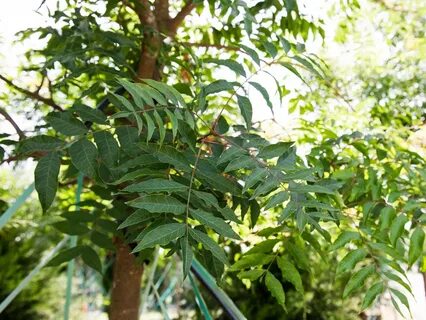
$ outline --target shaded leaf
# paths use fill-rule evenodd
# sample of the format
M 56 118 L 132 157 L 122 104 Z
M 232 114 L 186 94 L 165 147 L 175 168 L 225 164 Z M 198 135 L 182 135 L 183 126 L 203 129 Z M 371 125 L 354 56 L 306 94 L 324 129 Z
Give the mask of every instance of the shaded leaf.
M 146 210 L 153 213 L 172 213 L 176 215 L 183 214 L 186 209 L 186 205 L 182 203 L 174 197 L 166 195 L 147 195 L 127 202 L 130 206 Z
M 229 263 L 226 255 L 222 248 L 213 240 L 206 234 L 198 230 L 190 228 L 189 233 L 194 240 L 199 243 L 203 244 L 204 248 L 212 253 L 214 257 L 215 257 L 224 264 L 228 265 Z
M 50 207 L 55 197 L 57 191 L 58 183 L 58 177 L 60 169 L 60 158 L 57 152 L 51 152 L 39 160 L 35 169 L 35 188 L 37 191 L 40 203 L 44 212 Z
M 275 297 L 278 303 L 286 310 L 285 303 L 285 294 L 281 283 L 271 272 L 267 271 L 266 273 L 265 280 L 265 284 L 268 289 L 271 293 L 273 297 Z
M 201 223 L 201 224 L 211 228 L 219 234 L 229 238 L 237 239 L 241 239 L 238 234 L 236 234 L 230 226 L 224 220 L 213 215 L 212 213 L 204 211 L 200 209 L 195 210 L 190 211 L 192 217 Z
M 88 130 L 84 123 L 75 118 L 70 111 L 65 111 L 63 112 L 52 112 L 48 114 L 46 118 L 47 120 L 55 130 L 65 135 L 70 136 L 75 136 L 85 134 Z
M 71 161 L 75 167 L 86 175 L 93 178 L 96 174 L 97 160 L 96 162 L 97 156 L 97 149 L 93 143 L 88 140 L 84 138 L 77 141 L 72 144 L 69 149 L 69 153 L 71 158 Z
M 176 239 L 181 237 L 185 234 L 186 228 L 185 224 L 175 223 L 170 223 L 161 225 L 147 232 L 141 241 L 132 252 L 135 253 L 147 248 L 153 247 L 157 245 L 165 245 Z
M 371 265 L 362 268 L 354 274 L 352 276 L 349 280 L 345 287 L 343 294 L 344 299 L 349 296 L 352 292 L 360 288 L 364 285 L 366 279 L 375 272 L 375 266 Z

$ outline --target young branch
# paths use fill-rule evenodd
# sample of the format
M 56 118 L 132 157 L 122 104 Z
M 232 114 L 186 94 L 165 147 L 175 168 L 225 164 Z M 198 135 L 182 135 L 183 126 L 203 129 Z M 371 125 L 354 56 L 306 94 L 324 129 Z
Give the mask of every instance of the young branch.
M 52 98 L 47 98 L 42 96 L 37 92 L 33 92 L 15 85 L 12 81 L 0 74 L 0 79 L 6 83 L 17 91 L 21 93 L 34 100 L 36 100 L 41 102 L 49 106 L 58 111 L 63 111 L 63 109 L 58 105 L 54 102 Z
M 20 140 L 25 139 L 25 135 L 23 131 L 21 130 L 17 124 L 5 109 L 1 108 L 0 109 L 0 114 L 12 125 L 19 136 L 19 138 Z

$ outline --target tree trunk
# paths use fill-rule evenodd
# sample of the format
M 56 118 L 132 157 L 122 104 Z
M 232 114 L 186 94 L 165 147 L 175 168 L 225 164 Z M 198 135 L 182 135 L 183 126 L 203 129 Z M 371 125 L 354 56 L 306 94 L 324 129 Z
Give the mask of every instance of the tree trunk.
M 143 272 L 143 266 L 137 262 L 135 257 L 131 252 L 130 247 L 121 239 L 117 237 L 115 240 L 116 254 L 113 270 L 113 280 L 111 294 L 111 300 L 109 316 L 110 320 L 139 320 L 140 293 L 141 289 L 141 280 Z
M 140 60 L 137 67 L 137 74 L 134 80 L 137 82 L 143 79 L 151 79 L 160 80 L 161 76 L 160 73 L 162 67 L 157 65 L 157 60 L 162 44 L 164 34 L 174 37 L 177 29 L 189 13 L 196 7 L 190 0 L 184 5 L 179 13 L 172 19 L 169 15 L 169 0 L 156 0 L 153 9 L 148 0 L 139 0 L 135 9 L 142 25 L 146 27 L 141 45 Z M 111 293 L 111 301 L 109 315 L 109 320 L 139 320 L 139 312 L 141 289 L 141 281 L 143 273 L 143 266 L 137 262 L 128 245 L 121 239 L 117 237 L 115 241 L 116 253 L 116 257 L 113 268 L 113 279 Z

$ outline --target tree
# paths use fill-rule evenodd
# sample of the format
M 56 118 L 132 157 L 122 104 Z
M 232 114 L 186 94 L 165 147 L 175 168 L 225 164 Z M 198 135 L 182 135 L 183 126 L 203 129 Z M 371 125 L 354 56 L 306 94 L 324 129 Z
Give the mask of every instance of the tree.
M 36 187 L 43 210 L 47 211 L 54 200 L 58 188 L 69 189 L 75 184 L 79 175 L 84 175 L 84 192 L 95 194 L 97 201 L 82 201 L 79 209 L 62 215 L 63 221 L 54 224 L 61 232 L 80 236 L 80 244 L 61 253 L 51 262 L 59 264 L 79 256 L 90 266 L 101 272 L 101 262 L 92 244 L 109 251 L 114 243 L 115 259 L 110 311 L 110 319 L 137 319 L 143 261 L 150 259 L 154 247 L 160 245 L 182 259 L 184 276 L 188 273 L 193 257 L 197 256 L 215 276 L 220 277 L 229 262 L 224 249 L 230 239 L 240 240 L 244 234 L 238 226 L 246 224 L 263 240 L 227 269 L 242 278 L 262 283 L 282 307 L 286 309 L 283 282 L 291 283 L 297 291 L 304 292 L 300 273 L 309 273 L 311 267 L 304 247 L 308 246 L 322 252 L 320 242 L 312 234 L 323 236 L 321 243 L 332 243 L 332 237 L 325 227 L 331 223 L 342 228 L 339 236 L 329 248 L 335 252 L 351 242 L 357 245 L 342 260 L 336 269 L 348 278 L 343 295 L 347 296 L 371 281 L 387 274 L 390 280 L 405 283 L 397 274 L 389 275 L 389 268 L 404 272 L 389 256 L 399 261 L 407 261 L 406 246 L 409 242 L 408 261 L 411 266 L 422 254 L 424 235 L 420 217 L 413 211 L 390 207 L 378 181 L 377 174 L 384 166 L 381 152 L 377 153 L 377 167 L 371 163 L 366 138 L 355 134 L 318 144 L 306 161 L 299 156 L 293 141 L 269 141 L 261 136 L 258 124 L 252 122 L 253 106 L 248 93 L 249 88 L 257 90 L 271 109 L 272 103 L 267 88 L 252 78 L 259 73 L 269 74 L 281 99 L 286 91 L 273 72 L 276 67 L 301 79 L 305 70 L 327 80 L 326 68 L 320 60 L 306 52 L 304 43 L 310 35 L 323 36 L 320 22 L 301 13 L 296 1 L 264 1 L 249 5 L 239 1 L 192 1 L 169 4 L 167 0 L 61 2 L 50 14 L 53 25 L 23 32 L 22 40 L 36 35 L 46 44 L 42 50 L 30 50 L 24 71 L 32 71 L 42 84 L 34 91 L 22 88 L 4 76 L 0 77 L 12 88 L 37 102 L 36 113 L 44 118 L 35 133 L 29 137 L 16 127 L 21 140 L 6 161 L 35 157 L 38 161 L 35 176 Z M 333 144 L 349 143 L 366 158 L 361 166 L 352 153 L 349 157 L 355 162 L 336 163 Z M 363 304 L 366 308 L 386 288 L 380 281 L 369 287 Z M 403 228 L 410 219 L 413 230 L 409 232 Z M 397 291 L 393 295 L 404 303 L 404 295 Z M 361 183 L 353 185 L 355 171 Z M 226 77 L 220 77 L 218 71 L 227 69 Z M 407 162 L 421 161 L 413 154 Z M 12 117 L 5 111 L 1 113 L 12 123 Z M 350 208 L 358 210 L 356 215 L 347 214 Z M 393 179 L 394 171 L 386 173 Z

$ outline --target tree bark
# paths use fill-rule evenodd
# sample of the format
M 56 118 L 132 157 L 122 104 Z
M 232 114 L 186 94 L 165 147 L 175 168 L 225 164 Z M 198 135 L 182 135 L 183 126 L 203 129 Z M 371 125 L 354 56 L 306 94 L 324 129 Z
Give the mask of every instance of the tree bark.
M 143 266 L 137 262 L 135 257 L 131 252 L 130 248 L 120 237 L 115 238 L 116 255 L 113 270 L 113 280 L 111 294 L 111 300 L 109 316 L 110 320 L 139 320 L 139 315 L 140 296 L 142 273 L 143 275 Z

